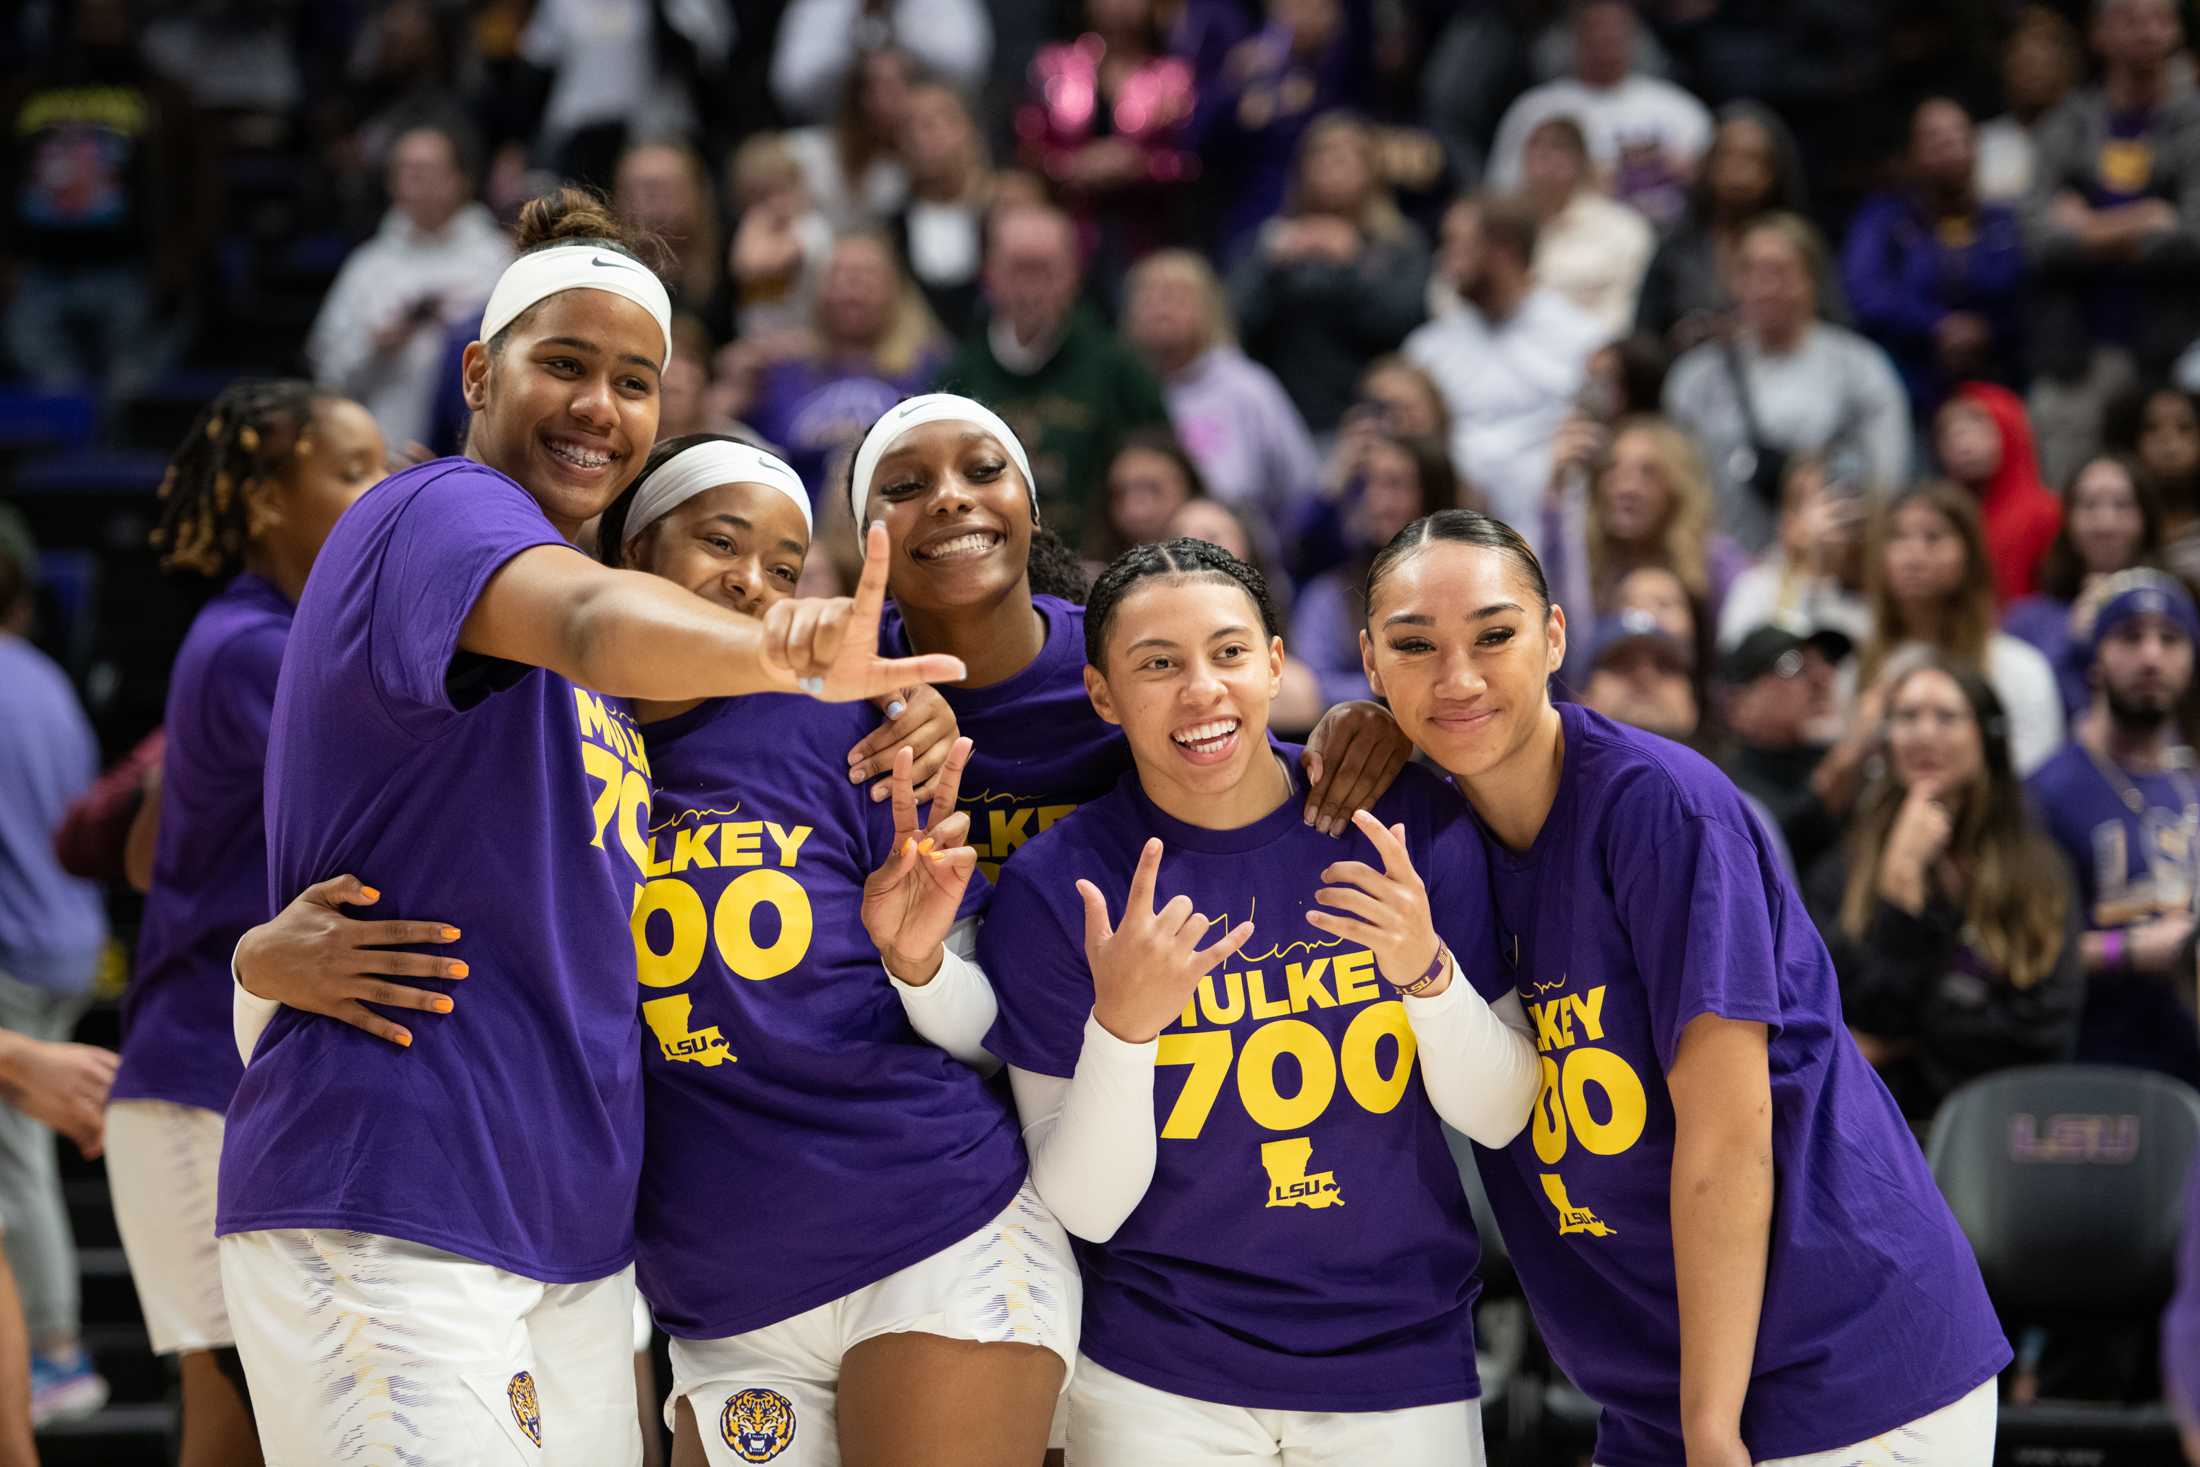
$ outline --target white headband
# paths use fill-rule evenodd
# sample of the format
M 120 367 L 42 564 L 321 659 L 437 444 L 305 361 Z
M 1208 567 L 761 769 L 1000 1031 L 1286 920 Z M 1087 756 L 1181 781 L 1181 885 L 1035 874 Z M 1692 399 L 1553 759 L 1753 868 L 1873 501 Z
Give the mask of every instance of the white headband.
M 691 498 L 713 487 L 736 483 L 756 483 L 780 491 L 800 508 L 806 528 L 813 528 L 810 498 L 799 476 L 779 458 L 742 443 L 714 440 L 687 448 L 668 459 L 642 481 L 630 506 L 621 546 L 630 544 L 642 531 Z
M 480 339 L 487 343 L 533 305 L 551 295 L 571 289 L 595 289 L 623 297 L 646 309 L 658 324 L 666 347 L 660 365 L 670 360 L 671 305 L 664 284 L 646 265 L 619 251 L 598 246 L 572 245 L 539 250 L 519 256 L 503 273 L 490 296 L 480 328 Z
M 850 483 L 850 500 L 859 540 L 868 532 L 865 514 L 872 478 L 882 457 L 912 430 L 935 421 L 961 421 L 985 430 L 995 438 L 1022 473 L 1035 524 L 1038 520 L 1035 485 L 1025 448 L 1007 424 L 987 406 L 968 397 L 935 392 L 905 400 L 875 422 L 859 446 Z

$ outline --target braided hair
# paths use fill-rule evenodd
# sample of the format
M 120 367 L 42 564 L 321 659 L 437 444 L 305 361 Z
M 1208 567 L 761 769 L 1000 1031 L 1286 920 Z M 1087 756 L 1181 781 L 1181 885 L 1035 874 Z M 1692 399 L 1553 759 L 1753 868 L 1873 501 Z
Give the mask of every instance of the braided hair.
M 310 383 L 299 379 L 249 379 L 232 384 L 200 412 L 173 455 L 160 486 L 161 520 L 149 538 L 162 551 L 162 568 L 224 581 L 242 569 L 247 546 L 265 527 L 265 493 L 299 456 L 312 451 L 306 435 L 317 403 L 324 395 Z
M 1259 614 L 1264 634 L 1272 639 L 1282 633 L 1263 572 L 1209 542 L 1188 538 L 1138 545 L 1115 559 L 1101 574 L 1090 590 L 1084 626 L 1087 662 L 1102 671 L 1107 634 L 1124 598 L 1141 582 L 1155 577 L 1174 582 L 1205 580 L 1232 582 L 1245 592 Z

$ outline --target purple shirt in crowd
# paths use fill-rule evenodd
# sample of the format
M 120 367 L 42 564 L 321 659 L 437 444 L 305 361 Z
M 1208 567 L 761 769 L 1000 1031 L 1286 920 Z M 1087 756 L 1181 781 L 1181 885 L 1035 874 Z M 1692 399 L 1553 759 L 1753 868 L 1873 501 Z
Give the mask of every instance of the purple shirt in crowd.
M 1275 374 L 1227 342 L 1209 349 L 1164 384 L 1165 401 L 1175 432 L 1216 497 L 1243 508 L 1274 552 L 1281 528 L 1296 523 L 1305 501 L 1317 491 L 1322 466 L 1307 426 Z
M 239 575 L 197 614 L 177 654 L 166 703 L 160 819 L 151 890 L 146 898 L 135 973 L 125 994 L 123 1042 L 112 1098 L 161 1100 L 224 1113 L 242 1073 L 233 1036 L 231 956 L 242 933 L 270 916 L 263 794 L 270 722 L 294 607 L 276 586 L 250 573 Z
M 1494 949 L 1514 972 L 1543 1056 L 1544 1088 L 1528 1130 L 1503 1151 L 1477 1150 L 1485 1186 L 1534 1314 L 1554 1360 L 1604 1409 L 1595 1459 L 1603 1467 L 1668 1467 L 1684 1457 L 1679 1414 L 1680 1334 L 1671 1225 L 1674 1110 L 1664 1080 L 1687 1022 L 1706 1013 L 1768 1025 L 1775 1186 L 1764 1299 L 1741 1431 L 1754 1460 L 1808 1454 L 1868 1439 L 1960 1399 L 2011 1360 L 1972 1255 L 1895 1103 L 1843 1028 L 1835 970 L 1807 914 L 1730 782 L 1692 751 L 1565 704 L 1561 787 L 1540 835 L 1524 855 L 1484 834 L 1495 906 Z
M 459 631 L 493 573 L 536 545 L 571 549 L 517 482 L 477 463 L 442 458 L 382 482 L 345 512 L 321 553 L 297 612 L 276 695 L 265 782 L 271 903 L 279 908 L 312 883 L 347 872 L 380 889 L 382 901 L 355 915 L 445 918 L 464 933 L 443 951 L 470 964 L 466 981 L 406 980 L 453 993 L 455 1013 L 407 1015 L 414 1043 L 403 1050 L 335 1020 L 283 1008 L 261 1037 L 232 1102 L 222 1162 L 218 1233 L 284 1228 L 351 1229 L 424 1243 L 549 1283 L 606 1277 L 631 1261 L 642 1134 L 641 1047 L 629 913 L 640 884 L 650 797 L 647 762 L 630 710 L 547 671 L 460 652 Z
M 961 783 L 959 806 L 971 815 L 971 840 L 986 876 L 997 878 L 1001 863 L 1028 841 L 1086 802 L 1107 792 L 1130 766 L 1129 749 L 1120 729 L 1104 721 L 1093 708 L 1085 688 L 1084 607 L 1043 594 L 1031 599 L 1047 627 L 1042 651 L 1025 669 L 998 683 L 981 688 L 939 688 L 956 715 L 961 733 L 973 739 L 973 753 Z M 897 612 L 889 608 L 881 639 L 888 656 L 908 656 L 911 650 Z
M 849 781 L 844 753 L 880 723 L 871 704 L 828 705 L 789 695 L 712 700 L 647 729 L 658 786 L 634 930 L 640 935 L 641 1014 L 653 1052 L 644 1060 L 645 1144 L 637 1232 L 637 1277 L 661 1327 L 682 1338 L 719 1338 L 761 1328 L 867 1286 L 964 1239 L 1007 1206 L 1027 1173 L 1018 1127 L 1002 1089 L 915 1034 L 859 918 L 864 881 L 893 851 L 892 809 Z M 982 908 L 986 883 L 974 879 L 964 913 Z
M 845 484 L 828 484 L 835 454 L 851 452 L 870 426 L 905 397 L 923 390 L 936 375 L 943 358 L 937 353 L 922 354 L 909 373 L 887 379 L 864 367 L 795 358 L 773 364 L 761 375 L 751 419 L 757 431 L 779 446 L 810 492 L 813 505 L 829 494 L 844 496 Z
M 2071 629 L 2072 603 L 2040 593 L 2017 600 L 2002 612 L 2001 630 L 2035 647 L 2050 662 L 2062 693 L 2066 714 L 2073 721 L 2092 701 L 2084 648 L 2073 640 Z
M 54 834 L 70 802 L 91 786 L 99 771 L 96 739 L 68 679 L 59 666 L 21 637 L 0 631 L 0 791 L 0 976 L 59 993 L 79 993 L 91 984 L 108 930 L 98 886 L 62 870 L 54 849 Z
M 1215 831 L 1178 822 L 1151 804 L 1134 773 L 1044 836 L 1004 872 L 979 943 L 1001 1010 L 986 1047 L 1016 1068 L 1072 1076 L 1094 999 L 1077 878 L 1097 884 L 1118 920 L 1145 840 L 1164 841 L 1155 905 L 1184 894 L 1221 929 L 1247 918 L 1256 924 L 1248 947 L 1206 978 L 1182 1017 L 1160 1035 L 1155 1086 L 1156 1170 L 1142 1201 L 1106 1244 L 1077 1244 L 1087 1286 L 1081 1350 L 1112 1371 L 1176 1394 L 1255 1409 L 1375 1412 L 1478 1397 L 1470 1308 L 1479 1289 L 1477 1235 L 1440 1122 L 1422 1089 L 1408 1016 L 1369 953 L 1306 922 L 1324 867 L 1347 857 L 1376 860 L 1363 836 L 1342 845 L 1302 823 L 1303 788 L 1249 827 Z M 1411 765 L 1373 808 L 1386 824 L 1402 823 L 1444 935 L 1459 951 L 1487 954 L 1488 892 L 1479 847 L 1452 791 Z M 1494 961 L 1466 971 L 1501 994 L 1509 977 Z M 1275 749 L 1296 769 L 1296 747 Z
M 2200 781 L 2191 770 L 2117 774 L 2140 796 L 2142 812 L 2131 811 L 2120 788 L 2081 743 L 2072 741 L 2034 772 L 2026 784 L 2045 827 L 2068 857 L 2076 876 L 2082 923 L 2089 930 L 2129 929 L 2160 916 L 2193 912 L 2200 883 Z M 2076 1056 L 2080 1061 L 2143 1066 L 2200 1084 L 2200 1039 L 2177 989 L 2155 974 L 2102 972 L 2089 974 Z

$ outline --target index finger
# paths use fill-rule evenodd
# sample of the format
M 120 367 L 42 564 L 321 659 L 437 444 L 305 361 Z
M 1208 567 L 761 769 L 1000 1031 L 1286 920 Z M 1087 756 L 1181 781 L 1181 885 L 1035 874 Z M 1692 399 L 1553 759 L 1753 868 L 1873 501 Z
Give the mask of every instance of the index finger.
M 888 576 L 887 562 L 890 551 L 889 537 L 882 521 L 872 521 L 866 534 L 864 560 L 853 598 L 853 605 L 847 637 L 859 640 L 860 644 L 876 647 Z M 893 687 L 877 689 L 881 693 L 894 691 Z
M 889 783 L 894 835 L 894 847 L 897 852 L 905 838 L 913 835 L 917 828 L 916 802 L 913 785 L 913 751 L 904 745 L 894 753 Z
M 960 780 L 974 747 L 973 741 L 967 736 L 958 736 L 933 783 L 929 810 L 930 824 L 935 827 L 956 812 Z
M 1411 859 L 1402 839 L 1402 827 L 1386 827 L 1369 811 L 1363 808 L 1355 811 L 1351 818 L 1353 823 L 1372 843 L 1381 857 L 1386 874 L 1394 877 L 1411 873 L 1413 869 Z
M 943 654 L 928 654 L 902 658 L 871 657 L 862 675 L 864 691 L 856 696 L 867 696 L 892 690 L 912 682 L 957 684 L 967 676 L 967 669 L 961 659 Z M 857 637 L 861 618 L 859 610 L 846 636 Z M 871 617 L 869 634 L 875 646 L 877 634 L 877 615 Z M 843 646 L 854 645 L 844 640 Z
M 1153 900 L 1162 850 L 1162 842 L 1157 838 L 1150 838 L 1143 847 L 1127 894 L 1125 916 L 1126 923 L 1135 915 L 1151 917 L 1153 913 Z
M 460 934 L 458 928 L 442 923 L 398 920 L 354 921 L 350 934 L 355 947 L 395 946 L 445 943 L 457 940 Z

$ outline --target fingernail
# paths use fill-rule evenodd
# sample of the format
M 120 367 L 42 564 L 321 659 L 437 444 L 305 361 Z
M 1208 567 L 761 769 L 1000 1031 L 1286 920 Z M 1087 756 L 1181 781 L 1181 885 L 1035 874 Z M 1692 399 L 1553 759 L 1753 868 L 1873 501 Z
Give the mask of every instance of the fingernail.
M 930 838 L 926 838 L 919 842 L 918 848 L 920 853 L 931 854 L 935 847 L 935 841 Z
M 947 852 L 928 852 L 927 859 L 936 864 L 942 862 L 947 859 Z
M 447 1014 L 453 1011 L 455 1006 L 452 1000 L 446 997 L 437 999 L 433 1005 L 434 1012 Z
M 461 935 L 459 928 L 446 925 L 441 930 L 441 938 L 446 941 L 454 941 L 459 939 Z
M 858 766 L 850 770 L 851 782 L 860 784 L 865 778 L 867 772 L 863 766 Z
M 905 711 L 906 705 L 900 701 L 890 702 L 885 711 L 889 721 L 899 718 Z
M 469 965 L 463 961 L 455 961 L 448 965 L 447 976 L 456 979 L 463 979 L 470 975 Z
M 394 1037 L 394 1041 L 402 1047 L 410 1047 L 412 1043 L 412 1037 L 408 1031 L 399 1031 Z
M 884 529 L 884 522 L 881 518 L 871 521 L 870 529 Z
M 381 896 L 377 888 L 362 885 L 361 893 L 365 901 L 369 903 L 379 902 Z

